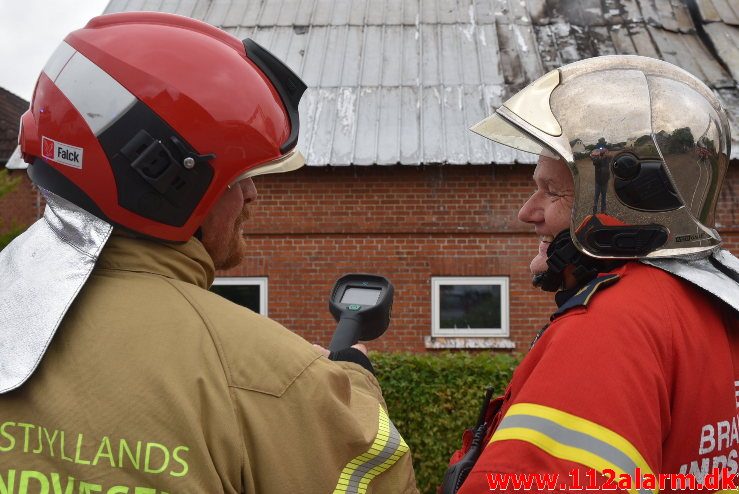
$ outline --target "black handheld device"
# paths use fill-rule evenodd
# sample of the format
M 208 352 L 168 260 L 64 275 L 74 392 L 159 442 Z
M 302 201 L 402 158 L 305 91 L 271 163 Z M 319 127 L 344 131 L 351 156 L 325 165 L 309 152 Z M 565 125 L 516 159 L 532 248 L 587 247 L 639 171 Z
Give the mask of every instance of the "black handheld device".
M 394 288 L 391 282 L 382 276 L 368 274 L 352 273 L 339 278 L 332 289 L 329 301 L 329 309 L 338 324 L 333 337 L 329 346 L 329 351 L 336 351 L 350 347 L 361 340 L 366 341 L 378 338 L 385 332 L 389 324 L 394 292 Z
M 494 409 L 488 410 L 493 393 L 493 388 L 487 388 L 477 423 L 472 431 L 473 433 L 473 438 L 467 451 L 459 461 L 448 467 L 438 492 L 441 494 L 456 494 L 468 476 L 470 472 L 475 465 L 485 447 L 484 440 L 487 433 L 489 424 L 486 419 L 491 418 L 497 413 L 502 405 L 502 400 L 498 401 L 496 406 L 494 401 Z

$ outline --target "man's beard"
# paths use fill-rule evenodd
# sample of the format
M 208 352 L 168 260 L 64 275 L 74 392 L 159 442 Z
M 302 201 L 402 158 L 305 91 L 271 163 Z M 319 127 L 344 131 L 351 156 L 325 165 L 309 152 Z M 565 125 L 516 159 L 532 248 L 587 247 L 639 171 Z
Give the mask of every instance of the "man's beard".
M 231 236 L 228 240 L 228 248 L 224 259 L 220 262 L 216 263 L 215 268 L 220 270 L 229 269 L 239 265 L 245 255 L 245 251 L 242 230 L 242 226 L 250 217 L 249 209 L 245 207 L 235 221 Z

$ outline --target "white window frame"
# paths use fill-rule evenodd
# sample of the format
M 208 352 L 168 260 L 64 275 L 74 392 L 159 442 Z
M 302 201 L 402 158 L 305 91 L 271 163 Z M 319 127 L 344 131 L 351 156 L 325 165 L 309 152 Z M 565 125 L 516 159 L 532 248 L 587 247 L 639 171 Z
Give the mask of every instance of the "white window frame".
M 232 286 L 236 285 L 259 286 L 260 290 L 259 301 L 260 309 L 259 313 L 264 316 L 268 316 L 268 277 L 216 277 L 214 280 L 213 285 L 228 285 Z
M 509 278 L 505 276 L 485 277 L 476 276 L 468 277 L 450 277 L 440 276 L 431 278 L 432 337 L 506 337 L 510 335 L 509 316 Z M 441 285 L 499 285 L 501 289 L 501 328 L 455 329 L 440 328 L 440 289 Z

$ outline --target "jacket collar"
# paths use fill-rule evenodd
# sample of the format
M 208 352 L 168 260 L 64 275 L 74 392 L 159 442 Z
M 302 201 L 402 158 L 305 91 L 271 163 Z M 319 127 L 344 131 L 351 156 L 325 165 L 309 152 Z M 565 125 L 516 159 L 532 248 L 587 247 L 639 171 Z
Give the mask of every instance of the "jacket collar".
M 205 289 L 209 288 L 214 279 L 214 266 L 212 260 L 201 242 L 194 237 L 184 243 L 174 243 L 130 237 L 115 231 L 105 246 L 97 263 L 97 268 L 156 274 L 196 285 Z

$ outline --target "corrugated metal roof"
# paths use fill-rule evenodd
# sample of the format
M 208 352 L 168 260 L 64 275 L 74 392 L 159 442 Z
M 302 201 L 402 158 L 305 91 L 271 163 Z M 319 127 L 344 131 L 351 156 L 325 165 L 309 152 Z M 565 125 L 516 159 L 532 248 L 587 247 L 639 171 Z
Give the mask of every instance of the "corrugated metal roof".
M 718 59 L 731 75 L 734 81 L 734 87 L 728 85 L 724 88 L 716 91 L 728 112 L 732 133 L 732 158 L 739 159 L 739 2 L 732 0 L 696 0 L 696 14 L 700 21 L 699 28 L 712 47 Z
M 502 72 L 497 62 L 499 51 L 492 8 L 468 0 L 461 5 L 456 1 L 335 1 L 331 0 L 225 1 L 200 2 L 191 0 L 155 5 L 140 2 L 113 0 L 105 12 L 127 11 L 148 8 L 180 13 L 202 19 L 240 37 L 251 37 L 281 58 L 305 80 L 309 87 L 301 103 L 301 136 L 298 144 L 310 165 L 348 165 L 442 163 L 477 163 L 530 161 L 526 155 L 491 143 L 469 132 L 467 128 L 501 104 L 506 93 Z M 534 57 L 528 79 L 544 73 Z
M 241 37 L 251 37 L 281 58 L 307 82 L 309 88 L 301 102 L 301 136 L 298 144 L 310 165 L 418 164 L 423 163 L 474 164 L 531 162 L 530 156 L 484 140 L 466 129 L 485 116 L 516 91 L 553 68 L 583 58 L 607 54 L 637 54 L 661 58 L 687 69 L 715 89 L 728 109 L 734 126 L 732 156 L 739 159 L 739 71 L 737 9 L 733 0 L 698 0 L 701 25 L 697 31 L 685 2 L 675 0 L 157 0 L 111 0 L 105 12 L 148 10 L 172 12 L 203 20 Z M 705 25 L 705 33 L 713 42 L 718 58 L 705 46 L 698 31 Z
M 696 5 L 699 11 L 700 15 L 704 22 L 720 22 L 736 26 L 739 26 L 739 4 L 734 0 L 696 0 Z
M 698 14 L 702 21 L 702 27 L 714 48 L 719 58 L 728 69 L 735 81 L 739 81 L 739 2 L 726 0 L 697 0 L 696 5 Z

